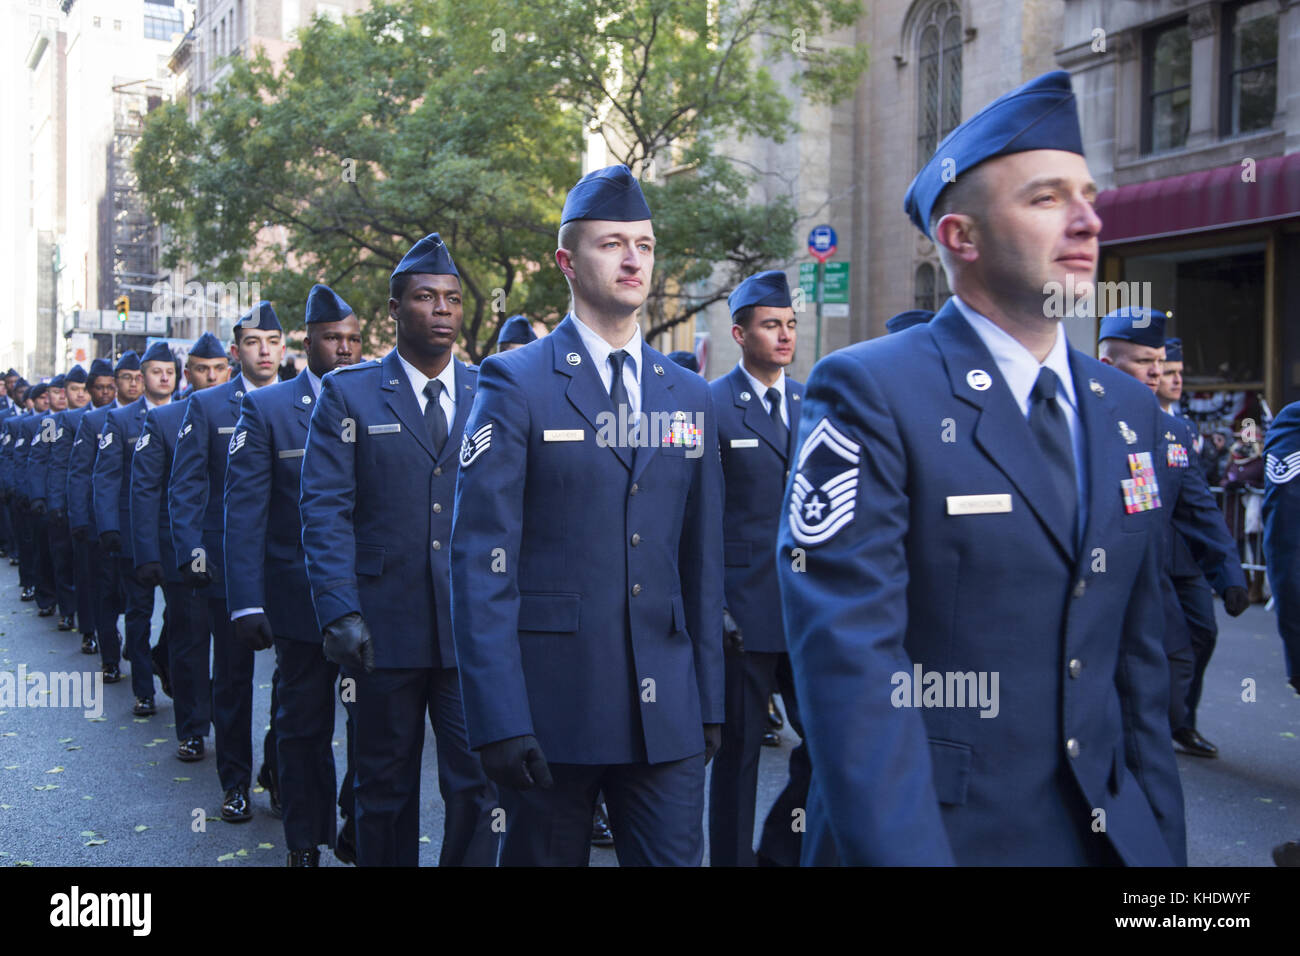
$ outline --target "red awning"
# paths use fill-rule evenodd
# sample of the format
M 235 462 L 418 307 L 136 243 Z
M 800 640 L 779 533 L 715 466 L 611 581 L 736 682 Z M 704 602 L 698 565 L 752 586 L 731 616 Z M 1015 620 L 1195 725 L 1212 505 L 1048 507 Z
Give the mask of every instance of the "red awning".
M 1124 186 L 1099 193 L 1095 207 L 1103 222 L 1102 244 L 1179 235 L 1300 216 L 1300 153 L 1257 160 L 1253 182 L 1243 182 L 1244 167 L 1240 164 Z

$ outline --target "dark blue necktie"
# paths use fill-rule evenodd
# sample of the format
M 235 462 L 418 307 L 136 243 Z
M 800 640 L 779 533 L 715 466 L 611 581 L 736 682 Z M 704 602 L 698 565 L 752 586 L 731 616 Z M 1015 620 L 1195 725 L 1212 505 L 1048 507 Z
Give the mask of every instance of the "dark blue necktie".
M 770 387 L 765 394 L 769 404 L 769 413 L 774 425 L 779 441 L 780 446 L 784 449 L 788 443 L 788 429 L 783 420 L 781 407 L 782 399 L 780 391 L 774 387 Z
M 424 416 L 429 437 L 435 454 L 441 454 L 447 438 L 447 427 L 446 418 L 440 406 L 440 395 L 443 389 L 442 382 L 436 378 L 428 382 L 423 390 L 427 400 L 425 405 Z
M 610 387 L 610 395 L 616 412 L 622 406 L 626 406 L 627 410 L 626 414 L 630 421 L 632 413 L 632 405 L 624 382 L 623 373 L 624 363 L 630 357 L 626 351 L 620 349 L 610 353 L 609 359 L 613 372 Z
M 1071 541 L 1075 540 L 1078 505 L 1078 489 L 1071 435 L 1067 419 L 1056 398 L 1059 381 L 1052 369 L 1042 367 L 1031 393 L 1029 426 L 1045 459 L 1049 479 L 1060 500 L 1065 528 Z

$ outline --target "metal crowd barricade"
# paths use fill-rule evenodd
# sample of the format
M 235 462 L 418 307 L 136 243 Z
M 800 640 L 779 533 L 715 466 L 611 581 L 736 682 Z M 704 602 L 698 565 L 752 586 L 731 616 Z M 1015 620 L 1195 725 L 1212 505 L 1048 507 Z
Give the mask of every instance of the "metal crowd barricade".
M 1267 568 L 1264 561 L 1262 519 L 1261 515 L 1264 489 L 1250 486 L 1242 486 L 1229 489 L 1215 486 L 1210 489 L 1219 499 L 1229 531 L 1240 546 L 1243 570 L 1247 572 L 1257 572 L 1265 575 L 1265 586 L 1267 587 Z M 1273 610 L 1273 600 L 1270 589 L 1266 610 Z

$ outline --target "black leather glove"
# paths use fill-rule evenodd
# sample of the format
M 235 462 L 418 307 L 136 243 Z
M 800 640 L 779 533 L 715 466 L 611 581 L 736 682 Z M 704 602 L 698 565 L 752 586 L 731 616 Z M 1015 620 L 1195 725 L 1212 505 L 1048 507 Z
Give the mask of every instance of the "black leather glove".
M 705 743 L 705 761 L 706 765 L 712 760 L 722 745 L 722 724 L 703 724 Z
M 1239 586 L 1230 586 L 1225 591 L 1223 597 L 1226 612 L 1232 617 L 1239 617 L 1250 605 L 1249 595 L 1247 589 Z
M 135 569 L 134 575 L 137 582 L 143 587 L 151 588 L 163 585 L 165 581 L 165 574 L 162 565 L 158 562 L 147 562 Z
M 67 522 L 67 515 L 64 509 L 57 508 L 49 509 L 48 516 L 49 523 L 61 528 L 66 526 Z
M 46 503 L 45 499 L 33 499 L 30 507 L 32 515 L 39 517 L 45 515 L 47 511 Z
M 494 742 L 483 746 L 479 752 L 485 774 L 495 783 L 521 791 L 531 789 L 535 786 L 545 789 L 552 789 L 553 782 L 548 765 L 537 740 L 534 735 L 525 735 Z
M 263 613 L 252 613 L 233 619 L 232 623 L 235 636 L 238 640 L 255 651 L 266 649 L 273 646 L 273 635 L 267 616 Z
M 191 562 L 184 562 L 178 569 L 184 584 L 192 588 L 203 588 L 209 586 L 212 581 L 211 573 L 206 570 L 196 571 L 193 567 Z
M 89 539 L 88 526 L 82 525 L 70 529 L 70 535 L 75 542 L 80 543 L 84 543 Z
M 726 653 L 738 654 L 744 652 L 743 637 L 741 630 L 728 609 L 723 608 L 723 646 Z
M 326 659 L 338 664 L 347 671 L 354 673 L 360 671 L 371 673 L 374 668 L 374 656 L 371 635 L 360 613 L 352 612 L 337 619 L 325 627 L 323 634 L 323 648 Z
M 112 530 L 101 533 L 99 541 L 100 547 L 102 551 L 108 554 L 115 554 L 121 552 L 122 548 L 122 544 L 120 532 Z

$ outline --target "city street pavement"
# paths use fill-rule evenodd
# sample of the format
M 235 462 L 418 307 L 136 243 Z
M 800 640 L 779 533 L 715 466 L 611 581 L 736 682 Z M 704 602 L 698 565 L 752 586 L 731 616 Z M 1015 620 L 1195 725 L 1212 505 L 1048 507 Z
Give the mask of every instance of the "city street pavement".
M 134 865 L 283 866 L 286 854 L 281 822 L 270 814 L 267 794 L 255 790 L 253 821 L 230 825 L 219 820 L 220 793 L 210 735 L 203 762 L 178 762 L 171 700 L 158 691 L 156 717 L 133 718 L 131 685 L 123 661 L 124 681 L 103 687 L 103 718 L 90 720 L 80 708 L 0 707 L 0 865 L 130 866 Z M 1186 797 L 1190 863 L 1197 866 L 1271 866 L 1270 847 L 1287 839 L 1300 839 L 1300 701 L 1286 684 L 1273 614 L 1255 606 L 1234 622 L 1220 609 L 1220 642 L 1208 673 L 1198 728 L 1221 749 L 1218 760 L 1179 756 Z M 97 673 L 99 658 L 81 655 L 79 634 L 56 631 L 53 618 L 37 618 L 34 602 L 20 603 L 16 569 L 0 560 L 0 670 L 7 671 Z M 421 803 L 421 865 L 436 865 L 442 828 L 433 734 L 427 730 Z M 787 726 L 781 748 L 763 748 L 756 828 L 784 785 L 787 756 L 796 739 Z M 259 761 L 269 704 L 273 654 L 266 650 L 256 656 L 254 759 Z M 337 773 L 343 773 L 344 724 L 339 706 L 335 730 Z M 614 850 L 592 848 L 592 865 L 617 865 Z M 1254 681 L 1254 702 L 1242 701 L 1245 679 Z M 153 619 L 155 636 L 161 624 L 161 590 Z M 330 852 L 322 852 L 323 865 L 340 865 Z

